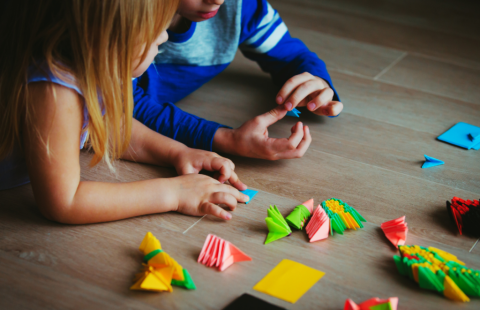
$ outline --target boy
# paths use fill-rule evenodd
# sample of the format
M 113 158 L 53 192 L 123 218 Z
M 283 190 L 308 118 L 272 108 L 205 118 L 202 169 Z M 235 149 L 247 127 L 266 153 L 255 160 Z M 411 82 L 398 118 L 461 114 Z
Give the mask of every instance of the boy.
M 304 106 L 317 115 L 337 116 L 344 108 L 333 88 L 331 80 L 324 63 L 299 40 L 292 38 L 279 15 L 266 0 L 211 0 L 181 0 L 179 8 L 169 28 L 169 41 L 162 45 L 154 63 L 141 78 L 138 84 L 148 97 L 157 102 L 176 102 L 194 91 L 224 70 L 233 59 L 238 47 L 247 58 L 257 62 L 263 70 L 272 74 L 273 82 L 281 88 L 276 97 L 278 107 L 245 123 L 237 129 L 231 129 L 214 122 L 209 122 L 184 112 L 170 104 L 157 104 L 136 95 L 135 117 L 152 129 L 182 142 L 192 147 L 223 152 L 243 156 L 273 160 L 303 156 L 311 141 L 308 127 L 299 122 L 292 129 L 292 135 L 287 139 L 276 139 L 268 138 L 268 126 L 283 118 L 287 112 L 298 106 Z

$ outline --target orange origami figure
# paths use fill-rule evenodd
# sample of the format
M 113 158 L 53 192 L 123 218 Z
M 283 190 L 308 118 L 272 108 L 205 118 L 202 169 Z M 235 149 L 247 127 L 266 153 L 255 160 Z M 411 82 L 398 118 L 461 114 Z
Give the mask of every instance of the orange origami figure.
M 251 261 L 252 259 L 228 241 L 222 239 L 212 234 L 209 234 L 205 242 L 201 252 L 198 258 L 197 262 L 201 263 L 209 267 L 218 267 L 220 271 L 223 271 L 233 264 L 234 262 L 247 261 Z
M 392 243 L 394 245 L 398 248 L 399 245 L 405 245 L 408 229 L 407 224 L 405 221 L 405 216 L 392 220 L 381 224 L 381 228 L 384 232 L 386 236 Z
M 347 299 L 345 303 L 344 310 L 396 310 L 398 305 L 398 297 L 393 297 L 383 300 L 376 298 L 372 298 L 358 305 L 350 299 Z
M 312 242 L 328 238 L 328 235 L 330 231 L 330 220 L 324 209 L 319 205 L 318 205 L 314 212 L 312 217 L 310 221 L 306 227 L 306 231 L 310 239 L 310 242 Z

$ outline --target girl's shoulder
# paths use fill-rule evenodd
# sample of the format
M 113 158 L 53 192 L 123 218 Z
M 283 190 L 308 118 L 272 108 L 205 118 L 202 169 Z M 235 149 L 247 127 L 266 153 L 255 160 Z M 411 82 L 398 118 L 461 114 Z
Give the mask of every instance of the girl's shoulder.
M 66 71 L 58 70 L 58 69 L 54 71 L 46 65 L 42 65 L 38 66 L 34 65 L 31 65 L 28 70 L 27 79 L 27 83 L 40 82 L 49 82 L 57 84 L 71 89 L 75 91 L 79 94 L 83 96 L 83 94 L 79 87 L 77 82 L 74 76 Z

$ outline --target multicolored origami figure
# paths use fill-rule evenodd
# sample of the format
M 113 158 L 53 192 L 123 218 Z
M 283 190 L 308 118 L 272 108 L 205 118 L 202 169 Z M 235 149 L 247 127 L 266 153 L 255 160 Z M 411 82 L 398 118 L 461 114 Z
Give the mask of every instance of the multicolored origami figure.
M 312 217 L 306 227 L 306 231 L 310 239 L 310 242 L 312 242 L 328 238 L 330 230 L 330 220 L 325 211 L 319 204 L 314 212 Z
M 144 256 L 143 271 L 137 274 L 134 280 L 135 284 L 129 289 L 136 290 L 161 291 L 172 291 L 172 285 L 183 287 L 189 289 L 196 289 L 195 285 L 188 272 L 172 258 L 167 253 L 162 250 L 159 240 L 152 235 L 149 231 L 144 238 L 139 248 L 143 252 Z
M 223 271 L 236 262 L 247 261 L 253 260 L 247 255 L 240 250 L 235 246 L 229 242 L 210 233 L 207 237 L 201 252 L 198 258 L 197 262 L 205 265 L 209 267 L 218 267 L 220 271 Z
M 265 220 L 269 231 L 265 244 L 269 243 L 287 236 L 291 234 L 292 232 L 289 226 L 276 206 L 271 207 L 271 204 L 267 212 L 268 216 Z
M 301 230 L 313 212 L 313 205 L 314 201 L 313 198 L 309 200 L 300 205 L 295 207 L 293 211 L 285 218 L 287 223 L 292 227 Z
M 392 297 L 384 300 L 377 298 L 372 298 L 358 305 L 350 299 L 347 299 L 344 306 L 344 310 L 396 310 L 398 305 L 398 297 Z
M 407 224 L 405 221 L 405 216 L 389 221 L 385 222 L 381 224 L 381 228 L 385 234 L 385 235 L 390 242 L 398 248 L 399 245 L 405 245 L 408 229 Z
M 364 227 L 362 223 L 367 221 L 353 208 L 349 206 L 341 200 L 334 198 L 330 199 L 322 202 L 322 207 L 327 214 L 330 220 L 330 231 L 333 236 L 333 231 L 342 234 L 347 229 L 351 229 L 362 228 Z
M 459 232 L 461 236 L 464 230 L 468 234 L 469 234 L 475 237 L 480 237 L 480 200 L 464 200 L 457 197 L 453 197 L 451 202 L 447 201 L 447 209 L 449 212 L 451 218 L 455 223 Z
M 396 255 L 393 257 L 398 270 L 402 275 L 407 276 L 417 282 L 421 288 L 432 290 L 442 294 L 448 298 L 457 301 L 466 302 L 470 300 L 467 296 L 480 297 L 480 271 L 465 267 L 463 262 L 459 261 L 456 256 L 442 250 L 431 247 L 427 248 L 415 245 L 410 246 L 399 246 L 401 256 Z

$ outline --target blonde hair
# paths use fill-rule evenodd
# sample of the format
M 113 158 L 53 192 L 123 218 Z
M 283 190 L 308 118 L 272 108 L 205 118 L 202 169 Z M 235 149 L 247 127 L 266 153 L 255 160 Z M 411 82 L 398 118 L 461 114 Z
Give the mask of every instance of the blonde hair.
M 6 156 L 21 138 L 21 130 L 24 122 L 29 123 L 34 116 L 34 103 L 27 100 L 28 86 L 28 71 L 31 66 L 42 68 L 46 67 L 56 76 L 72 75 L 83 94 L 90 119 L 87 128 L 89 135 L 89 142 L 95 153 L 90 165 L 96 165 L 103 157 L 112 168 L 111 161 L 118 158 L 127 149 L 131 135 L 133 107 L 132 82 L 132 61 L 140 53 L 139 46 L 145 46 L 141 59 L 145 59 L 149 47 L 162 31 L 166 29 L 178 6 L 178 0 L 40 0 L 32 1 L 12 0 L 7 3 L 0 25 L 0 159 Z

